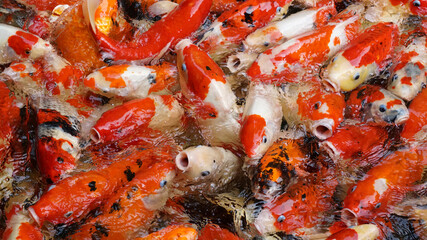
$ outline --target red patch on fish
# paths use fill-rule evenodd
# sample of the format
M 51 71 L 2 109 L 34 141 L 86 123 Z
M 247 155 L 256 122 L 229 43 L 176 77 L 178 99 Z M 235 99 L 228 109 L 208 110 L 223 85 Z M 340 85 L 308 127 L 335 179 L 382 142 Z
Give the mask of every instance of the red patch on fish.
M 260 144 L 263 139 L 264 134 L 265 136 L 265 131 L 266 123 L 265 119 L 259 115 L 254 114 L 247 117 L 246 117 L 243 123 L 240 135 L 240 138 L 245 150 L 246 154 L 250 157 L 254 156 L 256 154 L 255 150 Z
M 32 34 L 25 32 L 21 31 L 17 31 L 15 35 L 10 36 L 8 40 L 8 45 L 14 50 L 16 54 L 22 57 L 27 57 L 29 56 L 34 45 L 38 42 L 38 38 Z

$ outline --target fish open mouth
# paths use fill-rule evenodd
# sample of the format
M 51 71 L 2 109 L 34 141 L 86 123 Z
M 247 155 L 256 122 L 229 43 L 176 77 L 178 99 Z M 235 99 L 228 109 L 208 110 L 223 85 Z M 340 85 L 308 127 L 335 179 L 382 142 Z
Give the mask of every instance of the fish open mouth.
M 243 53 L 237 53 L 237 54 L 230 56 L 227 60 L 227 68 L 231 71 L 229 72 L 235 73 L 244 70 L 244 69 L 249 67 L 256 59 L 257 58 L 257 54 Z
M 356 213 L 355 213 L 349 209 L 348 208 L 344 208 L 341 213 L 341 220 L 348 226 L 356 226 L 357 224 L 357 217 Z
M 333 160 L 337 159 L 339 156 L 339 152 L 335 147 L 330 141 L 324 141 L 318 144 L 328 153 L 328 154 Z
M 336 92 L 339 92 L 340 90 L 339 85 L 334 82 L 331 81 L 327 79 L 324 79 L 323 82 L 324 87 L 328 90 Z
M 333 129 L 334 121 L 330 119 L 324 119 L 316 121 L 315 121 L 311 128 L 313 135 L 314 135 L 321 140 L 324 140 L 332 136 L 333 132 Z
M 101 137 L 98 131 L 94 128 L 93 127 L 90 131 L 90 138 L 94 143 L 98 143 L 102 140 L 100 140 Z
M 185 153 L 187 152 L 180 152 L 176 157 L 175 161 L 177 168 L 184 172 L 189 169 L 189 159 L 187 154 Z

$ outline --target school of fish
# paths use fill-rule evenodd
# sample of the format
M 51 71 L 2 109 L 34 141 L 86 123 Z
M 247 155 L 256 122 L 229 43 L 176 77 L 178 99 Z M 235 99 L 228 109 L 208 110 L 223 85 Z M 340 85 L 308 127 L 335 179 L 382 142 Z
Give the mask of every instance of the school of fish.
M 61 0 L 2 0 L 0 6 L 0 239 L 7 240 L 79 239 L 146 240 L 298 239 L 357 240 L 394 239 L 427 239 L 427 0 Z

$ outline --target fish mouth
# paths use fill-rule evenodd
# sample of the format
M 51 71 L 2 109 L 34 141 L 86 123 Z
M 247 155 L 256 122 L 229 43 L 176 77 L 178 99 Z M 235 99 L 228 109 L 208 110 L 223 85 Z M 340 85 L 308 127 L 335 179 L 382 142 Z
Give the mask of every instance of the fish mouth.
M 313 135 L 315 135 L 318 139 L 323 140 L 324 140 L 332 136 L 334 128 L 333 129 L 334 121 L 331 119 L 323 119 L 321 120 L 315 121 L 311 128 Z
M 327 90 L 335 92 L 339 92 L 340 90 L 340 88 L 338 84 L 328 79 L 324 79 L 322 82 L 324 86 Z
M 333 144 L 329 141 L 324 141 L 320 143 L 320 145 L 328 154 L 331 158 L 332 159 L 336 162 L 336 161 L 339 157 L 340 156 L 339 152 Z
M 235 73 L 241 71 L 246 68 L 247 68 L 256 60 L 257 56 L 256 54 L 245 53 L 241 52 L 231 56 L 227 58 L 227 67 L 230 71 L 231 73 Z
M 41 226 L 40 221 L 40 219 L 33 208 L 31 207 L 29 207 L 28 210 L 30 217 L 33 218 L 34 221 L 40 226 Z
M 90 131 L 90 138 L 93 142 L 97 144 L 97 143 L 101 142 L 101 137 L 99 132 L 94 128 L 93 127 Z
M 184 172 L 188 170 L 189 168 L 189 158 L 186 152 L 184 151 L 178 154 L 175 159 L 175 163 L 178 169 Z
M 344 208 L 341 213 L 341 220 L 348 226 L 356 226 L 357 224 L 357 217 L 356 213 L 351 210 L 347 208 Z

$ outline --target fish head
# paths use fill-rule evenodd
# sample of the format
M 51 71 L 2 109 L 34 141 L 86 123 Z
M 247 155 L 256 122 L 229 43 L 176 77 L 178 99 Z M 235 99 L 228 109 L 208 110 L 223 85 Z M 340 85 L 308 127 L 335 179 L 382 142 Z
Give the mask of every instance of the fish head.
M 423 70 L 424 66 L 422 68 L 417 64 L 411 63 L 413 62 L 408 62 L 404 67 L 394 72 L 394 73 L 390 78 L 390 82 L 388 90 L 397 96 L 407 101 L 412 100 L 418 93 L 421 88 L 422 84 L 425 80 L 425 70 Z
M 370 112 L 369 113 L 372 117 L 375 122 L 384 122 L 388 124 L 401 124 L 407 121 L 409 117 L 409 112 L 403 100 L 395 96 L 388 91 L 384 89 L 380 89 L 381 93 L 383 93 L 383 97 L 372 102 L 370 108 Z
M 413 0 L 411 1 L 410 2 L 410 9 L 413 14 L 420 16 L 427 16 L 427 0 Z
M 273 137 L 273 133 L 268 129 L 266 120 L 262 116 L 255 114 L 247 116 L 244 120 L 240 134 L 240 138 L 246 153 L 250 158 L 260 158 L 267 150 L 271 145 L 274 140 Z

